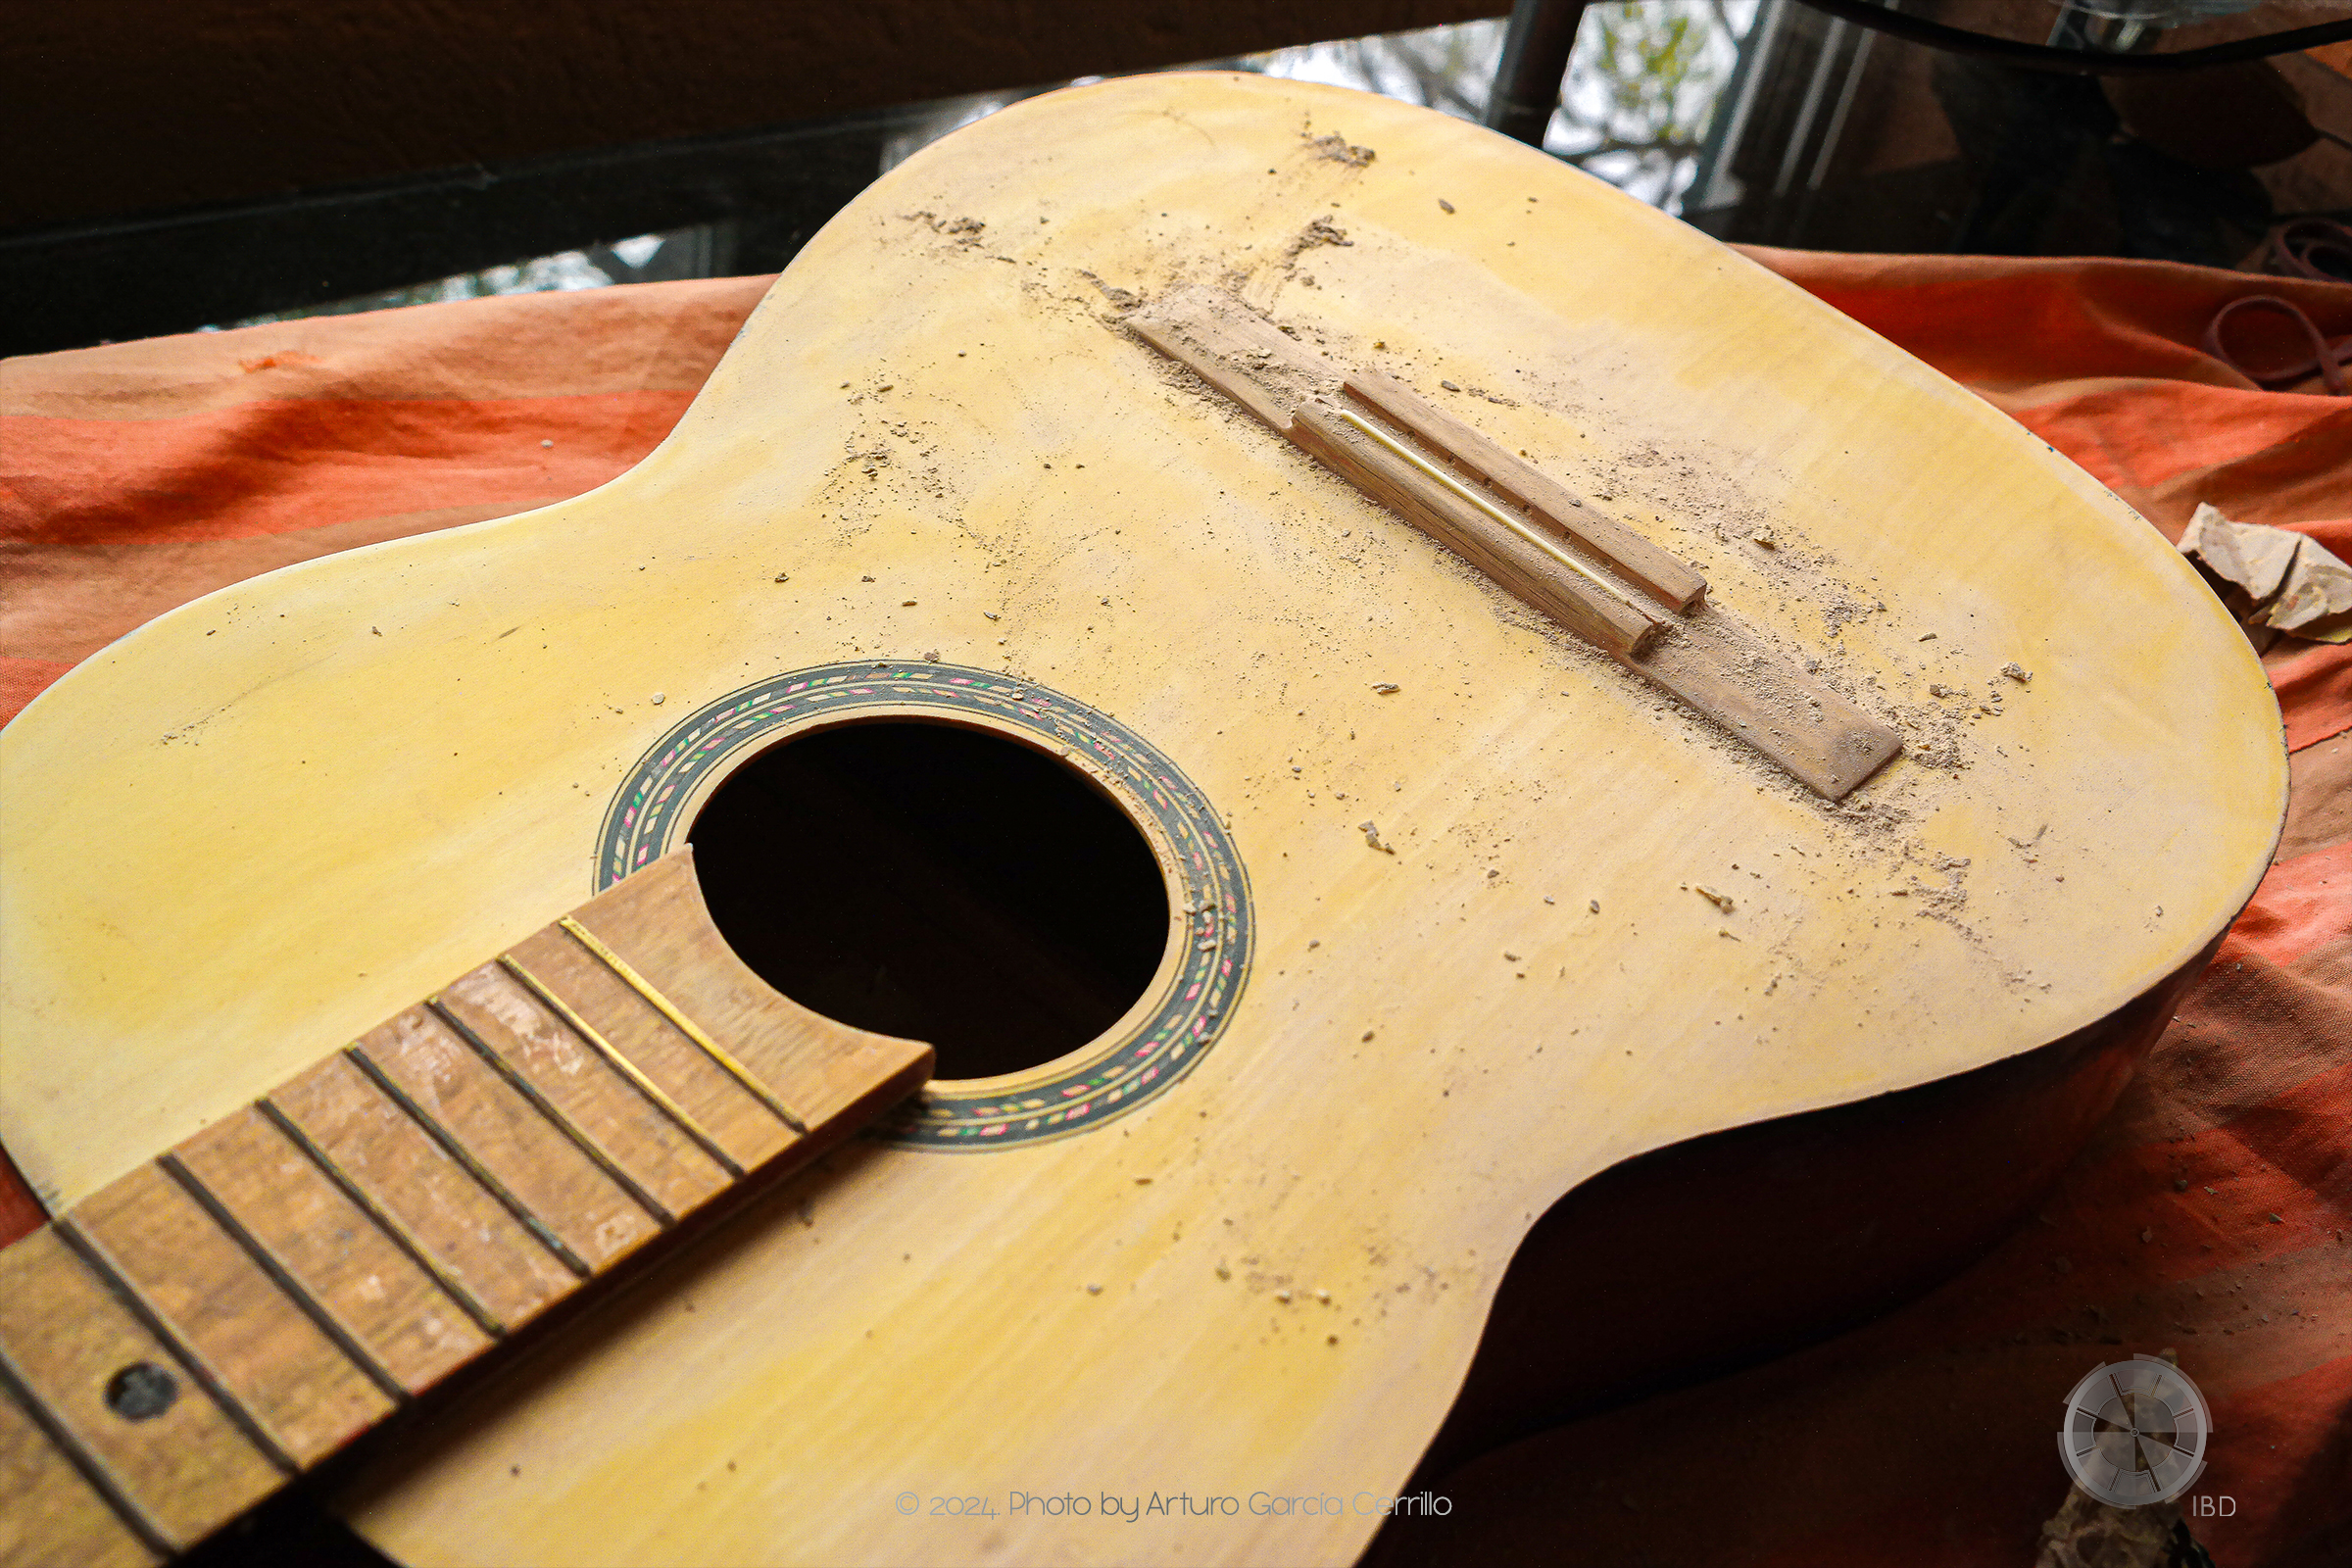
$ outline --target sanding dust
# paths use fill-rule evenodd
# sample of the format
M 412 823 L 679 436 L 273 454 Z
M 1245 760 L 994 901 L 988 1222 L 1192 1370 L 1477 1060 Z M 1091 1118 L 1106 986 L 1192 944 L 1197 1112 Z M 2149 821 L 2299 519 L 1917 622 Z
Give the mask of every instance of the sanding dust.
M 1349 144 L 1343 135 L 1332 133 L 1310 139 L 1308 145 L 1317 156 L 1359 169 L 1369 166 L 1378 156 L 1371 147 Z
M 1568 473 L 1529 458 L 1711 577 L 1725 606 L 1767 661 L 1789 665 L 1904 737 L 1905 753 L 1842 803 L 1826 802 L 1740 739 L 1622 667 L 1446 551 L 1437 554 L 1442 568 L 1477 588 L 1497 619 L 1544 642 L 1547 661 L 1576 680 L 1606 685 L 1725 760 L 1757 789 L 1798 806 L 1829 828 L 1844 855 L 1782 860 L 1783 895 L 1877 902 L 1880 920 L 1925 920 L 1945 926 L 1981 952 L 1986 944 L 1967 923 L 1966 870 L 1938 870 L 1917 827 L 1988 749 L 1979 727 L 1998 719 L 2000 693 L 2028 689 L 2002 669 L 2013 658 L 1921 629 L 1894 638 L 1875 628 L 1900 616 L 1799 525 L 1771 512 L 1740 477 L 1754 455 L 1687 452 L 1647 440 L 1607 448 L 1609 365 L 1602 361 L 1511 375 L 1504 390 L 1433 374 L 1405 354 L 1291 309 L 1278 329 L 1345 370 L 1373 365 L 1479 423 L 1472 401 L 1544 410 L 1586 435 Z M 1232 299 L 1295 269 L 1300 257 L 1355 245 L 1345 215 L 1317 201 L 1284 244 L 1253 254 L 1173 256 L 1156 283 L 1070 269 L 1059 273 L 1026 261 L 1018 286 L 1033 307 L 1096 321 L 1157 381 L 1166 412 L 1218 420 L 1230 441 L 1277 440 L 1284 454 L 1276 492 L 1235 500 L 1248 509 L 1223 522 L 1249 531 L 1249 548 L 1301 584 L 1395 571 L 1430 549 L 1420 532 L 1314 464 L 1192 371 L 1136 339 L 1131 321 L 1199 288 Z M 1346 753 L 1330 750 L 1348 737 L 1302 708 L 1298 777 L 1287 766 L 1252 776 L 1238 798 L 1253 802 L 1278 789 L 1314 808 L 1344 810 L 1365 782 L 1327 773 Z M 1312 592 L 1269 602 L 1266 630 L 1302 673 L 1266 699 L 1286 711 L 1328 658 L 1354 658 L 1357 639 L 1324 625 Z M 1290 398 L 1334 396 L 1336 379 L 1305 372 L 1280 353 L 1252 349 L 1240 363 Z M 1458 832 L 1486 817 L 1482 800 L 1544 792 L 1540 777 L 1474 784 L 1442 831 L 1464 852 L 1481 853 Z M 1408 822 L 1406 841 L 1364 828 L 1361 813 L 1339 818 L 1368 850 L 1426 858 L 1439 847 Z M 988 225 L 909 216 L 980 263 L 991 259 L 976 243 Z M 1801 690 L 1770 690 L 1760 701 L 1772 718 L 1806 718 Z M 1885 678 L 1885 646 L 1899 639 L 1922 674 L 1916 682 Z M 1785 945 L 1776 989 L 1810 988 L 1794 946 Z M 1869 627 L 1872 662 L 1849 656 L 1841 639 Z M 1438 702 L 1425 681 L 1388 702 Z M 1930 672 L 1967 700 L 1930 697 Z M 992 554 L 1009 554 L 1009 539 L 990 539 Z M 2023 988 L 2032 977 L 2002 974 L 2004 983 Z
M 1832 553 L 1791 523 L 1774 517 L 1736 479 L 1691 458 L 1642 443 L 1601 462 L 1597 475 L 1582 475 L 1595 501 L 1654 539 L 1703 541 L 1709 558 L 1736 548 L 1750 557 L 1739 578 L 1743 595 L 1760 583 L 1779 613 L 1772 622 L 1701 612 L 1676 624 L 1680 634 L 1711 637 L 1754 646 L 1741 664 L 1754 677 L 1779 665 L 1797 670 L 1904 736 L 1905 753 L 1842 803 L 1820 798 L 1721 724 L 1621 668 L 1614 661 L 1504 591 L 1464 561 L 1441 551 L 1440 563 L 1483 591 L 1501 619 L 1550 643 L 1560 665 L 1579 664 L 1581 679 L 1616 682 L 1660 721 L 1674 723 L 1764 789 L 1800 804 L 1832 826 L 1856 862 L 1817 861 L 1789 868 L 1792 879 L 1814 883 L 1809 896 L 1835 901 L 1868 899 L 1889 873 L 1903 878 L 1903 899 L 1884 899 L 1889 916 L 1941 924 L 1986 956 L 1991 947 L 1967 918 L 1967 861 L 1939 856 L 1913 828 L 1984 751 L 1971 726 L 1999 715 L 2002 696 L 2031 682 L 2014 661 L 1989 660 L 1932 633 L 1906 639 L 1921 667 L 1965 669 L 1985 687 L 1984 697 L 1953 703 L 1930 699 L 1924 677 L 1911 690 L 1891 691 L 1841 646 L 1845 631 L 1892 616 L 1881 593 L 1839 568 Z M 1327 507 L 1356 525 L 1347 531 L 1359 553 L 1367 541 L 1417 543 L 1417 532 L 1335 477 Z M 1257 424 L 1200 378 L 1153 354 L 1167 381 L 1215 416 L 1248 427 Z M 1762 680 L 1757 705 L 1767 716 L 1793 723 L 1809 718 L 1813 700 L 1800 686 Z M 1299 321 L 1290 328 L 1348 368 L 1350 357 L 1328 341 L 1338 335 Z M 1776 627 L 1811 614 L 1821 628 L 1818 640 L 1792 641 Z M 1776 952 L 1786 967 L 1774 985 L 1803 978 L 1794 944 L 1783 944 Z M 1996 979 L 2010 990 L 2042 989 L 2030 974 L 1999 971 Z M 1494 393 L 1443 381 L 1444 392 L 1506 402 Z M 1447 836 L 1466 832 L 1478 803 L 1469 800 Z M 1381 369 L 1430 386 L 1391 357 Z M 1698 559 L 1701 572 L 1714 571 L 1719 560 Z M 1321 386 L 1296 385 L 1293 394 L 1323 392 Z

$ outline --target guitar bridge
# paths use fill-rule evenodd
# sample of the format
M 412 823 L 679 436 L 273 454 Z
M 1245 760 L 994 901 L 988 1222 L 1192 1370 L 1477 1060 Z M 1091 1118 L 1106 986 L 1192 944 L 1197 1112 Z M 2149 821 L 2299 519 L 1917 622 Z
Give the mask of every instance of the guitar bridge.
M 1138 312 L 1127 319 L 1135 333 L 1363 492 L 1464 559 L 1505 590 L 1665 690 L 1829 800 L 1841 800 L 1903 749 L 1901 736 L 1805 673 L 1708 599 L 1705 580 L 1682 561 L 1388 376 L 1342 368 L 1224 295 L 1192 288 Z

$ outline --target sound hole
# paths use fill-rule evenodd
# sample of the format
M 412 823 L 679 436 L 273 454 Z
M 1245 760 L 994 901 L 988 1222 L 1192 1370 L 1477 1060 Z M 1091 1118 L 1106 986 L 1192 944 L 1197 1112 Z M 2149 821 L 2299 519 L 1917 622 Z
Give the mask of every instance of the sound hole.
M 752 969 L 782 993 L 840 1022 L 932 1043 L 941 1079 L 982 1078 L 1042 1064 L 1104 1033 L 1146 990 L 1164 953 L 1169 915 L 1162 873 L 1142 832 L 1117 806 L 1077 771 L 1038 751 L 982 729 L 892 719 L 846 725 L 792 739 L 744 764 L 710 799 L 689 832 L 703 892 L 718 929 Z

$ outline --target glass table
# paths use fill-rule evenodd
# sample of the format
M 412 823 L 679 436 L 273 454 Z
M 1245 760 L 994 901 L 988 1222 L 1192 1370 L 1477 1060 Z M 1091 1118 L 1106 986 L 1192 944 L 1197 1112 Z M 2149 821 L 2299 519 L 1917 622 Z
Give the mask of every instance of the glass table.
M 2352 4 L 2345 0 L 1802 0 L 1805 5 L 1862 26 L 1939 49 L 2034 69 L 2080 75 L 2155 74 L 2210 70 L 2352 40 Z M 1513 11 L 1485 122 L 1524 141 L 1541 143 L 1589 0 L 1518 0 Z

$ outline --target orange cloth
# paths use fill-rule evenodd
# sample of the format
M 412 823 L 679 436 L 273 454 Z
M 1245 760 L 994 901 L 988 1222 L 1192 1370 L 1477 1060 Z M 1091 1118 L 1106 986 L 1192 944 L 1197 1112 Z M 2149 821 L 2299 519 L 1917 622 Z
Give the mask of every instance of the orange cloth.
M 2173 1345 L 2219 1408 L 2210 1470 L 2198 1493 L 2233 1498 L 2235 1513 L 2194 1527 L 2230 1568 L 2352 1562 L 2352 650 L 2284 642 L 2268 660 L 2296 757 L 2293 812 L 2276 866 L 2116 1111 L 2030 1227 L 1923 1300 L 1812 1350 L 1564 1430 L 1557 1452 L 1574 1457 L 1526 1501 L 1558 1514 L 1562 1550 L 1590 1561 L 2024 1564 L 2065 1491 L 2053 1438 L 2064 1394 L 2097 1360 Z M 0 716 L 11 714 L 72 664 L 162 610 L 253 573 L 354 545 L 479 519 L 573 495 L 625 469 L 667 431 L 765 287 L 757 277 L 481 301 L 135 343 L 0 363 Z M 2352 559 L 2352 400 L 2257 389 L 2196 346 L 2214 309 L 2246 291 L 2294 297 L 2329 336 L 2352 332 L 2352 289 L 2149 263 L 1832 256 L 1755 250 L 1750 255 L 1966 383 L 2089 469 L 2176 537 L 2199 500 L 2235 518 L 2306 530 Z
M 297 321 L 0 362 L 0 721 L 80 660 L 166 609 L 259 572 L 358 545 L 493 517 L 573 496 L 626 470 L 673 425 L 770 280 L 743 278 L 524 296 Z

